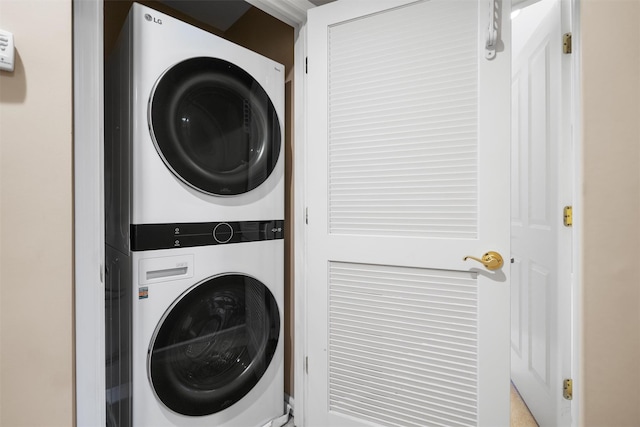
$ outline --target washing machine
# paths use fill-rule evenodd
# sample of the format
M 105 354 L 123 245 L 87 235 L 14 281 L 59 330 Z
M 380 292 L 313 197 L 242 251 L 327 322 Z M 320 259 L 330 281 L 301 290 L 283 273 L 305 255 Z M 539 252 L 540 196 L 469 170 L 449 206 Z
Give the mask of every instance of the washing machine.
M 105 144 L 107 191 L 107 223 L 114 225 L 108 230 L 107 239 L 112 246 L 127 251 L 131 236 L 139 225 L 191 223 L 218 221 L 250 221 L 284 219 L 284 66 L 252 51 L 143 5 L 134 3 L 109 61 L 105 95 L 108 105 L 106 124 L 114 129 Z
M 234 244 L 136 252 L 132 253 L 134 282 L 133 291 L 133 426 L 175 426 L 262 427 L 283 415 L 283 300 L 282 239 L 262 240 L 271 230 L 257 230 L 252 233 L 257 241 Z

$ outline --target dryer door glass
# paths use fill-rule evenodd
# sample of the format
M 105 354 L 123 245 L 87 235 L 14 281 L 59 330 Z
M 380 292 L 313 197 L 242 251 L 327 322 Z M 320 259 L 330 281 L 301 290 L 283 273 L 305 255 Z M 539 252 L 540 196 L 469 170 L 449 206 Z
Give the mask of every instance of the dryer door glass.
M 169 309 L 156 329 L 150 347 L 148 362 L 149 376 L 153 390 L 166 407 L 177 413 L 190 416 L 201 416 L 216 413 L 236 403 L 254 387 L 265 373 L 276 351 L 280 328 L 280 317 L 276 301 L 265 285 L 251 277 L 234 274 L 212 278 L 190 289 Z
M 247 72 L 233 64 L 217 58 L 200 57 L 190 59 L 177 64 L 164 73 L 157 83 L 149 101 L 149 115 L 151 136 L 162 159 L 172 172 L 185 183 L 202 192 L 217 195 L 237 195 L 250 191 L 264 182 L 275 168 L 281 149 L 281 129 L 275 109 L 266 92 Z

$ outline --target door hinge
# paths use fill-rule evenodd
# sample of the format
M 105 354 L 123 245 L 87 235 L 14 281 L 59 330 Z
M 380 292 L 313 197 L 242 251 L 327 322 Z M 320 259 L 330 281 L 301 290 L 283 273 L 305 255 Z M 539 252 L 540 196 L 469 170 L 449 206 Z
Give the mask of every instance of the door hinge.
M 563 210 L 563 222 L 566 227 L 572 227 L 573 223 L 572 206 L 565 206 Z
M 571 54 L 572 52 L 572 33 L 565 33 L 563 36 L 563 53 L 567 54 Z
M 308 224 L 308 208 L 309 207 L 305 208 L 305 224 L 309 225 Z
M 305 57 L 305 74 L 308 74 L 308 57 Z
M 308 357 L 305 357 L 305 373 L 308 374 Z
M 563 395 L 564 399 L 568 400 L 572 400 L 572 379 L 565 379 L 563 382 Z

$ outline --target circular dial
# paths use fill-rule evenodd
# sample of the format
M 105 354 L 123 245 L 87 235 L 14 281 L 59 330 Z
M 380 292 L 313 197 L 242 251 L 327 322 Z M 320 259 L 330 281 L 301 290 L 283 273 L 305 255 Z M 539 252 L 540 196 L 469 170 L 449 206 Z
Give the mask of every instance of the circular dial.
M 217 243 L 226 243 L 230 241 L 234 234 L 233 229 L 228 223 L 220 223 L 215 226 L 213 232 L 213 236 Z
M 165 314 L 153 337 L 148 354 L 148 371 L 153 390 L 164 405 L 176 413 L 192 416 L 207 415 L 218 412 L 234 404 L 247 394 L 259 381 L 267 369 L 276 350 L 280 331 L 280 316 L 276 301 L 266 286 L 252 277 L 238 274 L 229 274 L 211 278 L 187 291 Z
M 149 102 L 149 115 L 151 136 L 162 159 L 172 172 L 185 183 L 202 192 L 215 195 L 230 196 L 245 193 L 257 187 L 267 179 L 276 166 L 280 153 L 282 136 L 278 117 L 274 107 L 267 94 L 257 81 L 245 71 L 231 63 L 218 58 L 198 57 L 181 62 L 167 70 L 157 82 Z

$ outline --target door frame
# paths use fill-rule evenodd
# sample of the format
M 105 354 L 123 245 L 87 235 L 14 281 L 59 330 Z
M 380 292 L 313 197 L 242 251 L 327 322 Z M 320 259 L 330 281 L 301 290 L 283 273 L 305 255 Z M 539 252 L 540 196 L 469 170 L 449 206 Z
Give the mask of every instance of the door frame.
M 75 334 L 75 425 L 105 425 L 106 419 L 105 409 L 104 328 L 104 276 L 103 127 L 104 104 L 103 99 L 103 0 L 73 0 L 73 86 L 74 106 L 73 113 L 74 145 L 74 254 Z M 294 377 L 296 425 L 305 426 L 305 363 L 307 343 L 305 262 L 306 246 L 305 213 L 306 201 L 306 113 L 305 105 L 306 11 L 315 6 L 306 0 L 245 0 L 294 28 L 294 77 L 294 114 L 296 121 L 294 128 L 295 149 L 293 162 L 294 172 L 294 216 L 293 220 L 295 280 Z M 580 414 L 581 386 L 580 382 L 582 345 L 582 232 L 581 224 L 583 200 L 581 194 L 583 170 L 580 52 L 580 0 L 561 0 L 570 4 L 573 40 L 571 100 L 573 104 L 573 139 L 574 143 L 573 194 L 574 234 L 573 243 L 572 318 L 572 376 L 575 384 L 572 408 L 572 425 L 577 426 Z
M 558 245 L 556 257 L 556 280 L 551 291 L 556 322 L 558 326 L 555 332 L 558 336 L 549 343 L 552 347 L 551 383 L 550 397 L 554 395 L 554 404 L 544 410 L 534 398 L 530 403 L 525 392 L 531 392 L 536 387 L 527 384 L 526 378 L 533 378 L 523 370 L 530 356 L 516 354 L 521 352 L 528 353 L 527 348 L 514 351 L 512 342 L 512 361 L 517 358 L 519 367 L 516 371 L 519 375 L 511 377 L 535 418 L 539 415 L 552 415 L 544 411 L 553 410 L 553 416 L 563 425 L 571 421 L 573 405 L 561 399 L 562 379 L 574 378 L 572 370 L 572 311 L 565 308 L 572 306 L 572 290 L 570 286 L 574 262 L 572 252 L 573 229 L 558 225 L 552 246 Z M 557 0 L 552 12 L 557 20 L 557 33 L 552 41 L 556 47 L 551 50 L 550 54 L 557 62 L 558 69 L 549 78 L 558 81 L 559 89 L 558 96 L 561 120 L 558 124 L 558 141 L 554 142 L 553 161 L 557 166 L 556 177 L 551 181 L 557 189 L 558 200 L 552 210 L 555 222 L 563 222 L 555 215 L 562 215 L 562 206 L 573 205 L 573 173 L 574 165 L 572 141 L 573 118 L 572 85 L 573 80 L 572 65 L 573 56 L 564 54 L 560 48 L 562 35 L 571 31 L 571 2 L 566 0 Z M 526 10 L 541 0 L 526 0 L 520 4 L 519 10 Z M 533 21 L 525 19 L 520 25 L 525 27 Z M 540 408 L 541 414 L 533 413 L 533 407 Z M 522 308 L 524 316 L 521 320 L 526 323 L 526 309 Z M 533 35 L 522 48 L 532 43 Z M 541 39 L 537 39 L 534 44 L 540 47 Z M 541 21 L 537 21 L 534 26 L 541 25 Z M 526 287 L 520 290 L 526 293 Z M 540 313 L 536 309 L 531 313 Z M 512 363 L 512 375 L 515 368 Z M 512 70 L 512 79 L 515 75 Z M 560 398 L 556 403 L 555 398 Z
M 581 65 L 582 61 L 580 8 L 581 0 L 561 0 L 562 16 L 561 28 L 570 28 L 572 33 L 572 43 L 571 68 L 568 72 L 571 77 L 571 92 L 569 96 L 572 113 L 572 132 L 573 150 L 572 154 L 573 164 L 572 177 L 573 221 L 572 261 L 571 300 L 571 372 L 574 385 L 571 409 L 572 417 L 572 427 L 581 425 L 582 403 L 582 397 L 584 386 L 582 379 L 582 357 L 584 353 L 583 332 L 583 280 L 582 276 L 583 266 L 583 211 L 584 201 L 582 188 L 584 180 L 583 161 L 584 148 L 582 131 L 583 125 L 582 100 L 582 74 Z
M 106 425 L 105 393 L 104 266 L 105 262 L 104 209 L 103 130 L 104 126 L 103 69 L 103 0 L 85 1 L 73 0 L 73 76 L 74 216 L 74 269 L 75 317 L 75 425 Z

